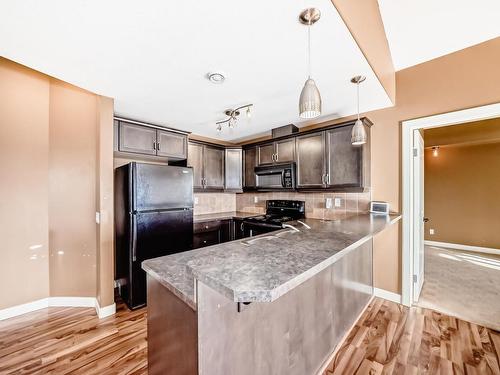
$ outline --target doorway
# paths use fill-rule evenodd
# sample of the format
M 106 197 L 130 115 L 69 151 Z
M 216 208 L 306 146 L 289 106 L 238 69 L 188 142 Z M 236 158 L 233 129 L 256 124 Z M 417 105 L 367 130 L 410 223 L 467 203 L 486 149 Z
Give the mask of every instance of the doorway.
M 423 286 L 425 282 L 424 213 L 423 209 L 424 205 L 424 145 L 422 134 L 423 130 L 434 128 L 466 123 L 500 117 L 500 103 L 495 104 L 406 121 L 402 121 L 402 153 L 403 163 L 402 167 L 403 177 L 403 232 L 402 273 L 402 304 L 410 306 L 418 301 Z

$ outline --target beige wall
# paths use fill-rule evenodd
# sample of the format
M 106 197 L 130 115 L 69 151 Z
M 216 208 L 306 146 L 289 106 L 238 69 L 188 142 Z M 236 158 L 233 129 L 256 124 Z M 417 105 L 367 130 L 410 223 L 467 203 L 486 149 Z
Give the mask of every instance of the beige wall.
M 102 307 L 108 306 L 114 303 L 114 208 L 114 192 L 113 188 L 114 184 L 113 151 L 113 124 L 114 104 L 113 99 L 101 96 L 97 98 L 97 119 L 96 124 L 97 140 L 96 193 L 96 210 L 100 215 L 100 222 L 97 226 L 96 251 L 96 262 L 97 274 L 96 297 L 99 304 Z
M 438 156 L 434 157 L 431 149 L 425 149 L 425 214 L 430 220 L 425 226 L 425 239 L 435 241 L 500 249 L 500 198 L 498 194 L 500 190 L 500 143 L 441 147 Z M 434 235 L 429 234 L 430 227 L 436 231 Z
M 49 118 L 49 82 L 45 76 L 1 58 L 0 59 L 0 232 L 2 240 L 0 247 L 0 309 L 44 298 L 49 295 L 48 224 L 48 193 L 49 181 L 47 172 L 48 168 Z
M 96 130 L 96 96 L 90 93 L 59 81 L 51 80 L 50 91 L 49 157 L 49 233 L 50 255 L 50 296 L 95 296 L 96 284 L 96 232 L 95 219 L 96 149 L 97 145 Z
M 109 166 L 108 174 L 112 175 L 112 102 L 107 104 L 105 120 L 100 119 L 99 102 L 106 99 L 39 73 L 0 57 L 0 161 L 1 182 L 0 187 L 0 225 L 4 242 L 0 250 L 3 259 L 0 266 L 0 309 L 51 296 L 96 297 L 98 285 L 96 257 L 97 239 L 95 216 L 96 206 L 96 195 L 103 199 L 112 195 L 112 184 L 108 184 L 101 192 L 96 189 L 97 163 L 99 159 Z M 103 123 L 107 126 L 111 144 L 110 152 L 104 156 L 98 153 L 97 125 Z M 112 279 L 113 269 L 108 257 L 107 263 L 103 263 Z M 106 294 L 113 295 L 113 284 L 108 279 Z

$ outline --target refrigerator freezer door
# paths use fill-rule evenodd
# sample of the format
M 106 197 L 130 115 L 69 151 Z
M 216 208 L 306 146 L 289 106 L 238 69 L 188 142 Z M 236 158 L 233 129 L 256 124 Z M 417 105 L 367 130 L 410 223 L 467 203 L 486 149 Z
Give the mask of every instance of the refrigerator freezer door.
M 193 207 L 193 177 L 192 168 L 138 163 L 131 163 L 132 183 L 132 211 L 142 211 L 172 209 L 175 208 Z
M 130 273 L 126 301 L 129 307 L 133 309 L 141 307 L 146 304 L 146 274 L 141 268 L 141 261 L 192 249 L 193 229 L 193 214 L 192 209 L 176 210 L 158 211 L 132 214 L 131 223 L 131 233 L 130 237 L 135 240 L 131 244 Z

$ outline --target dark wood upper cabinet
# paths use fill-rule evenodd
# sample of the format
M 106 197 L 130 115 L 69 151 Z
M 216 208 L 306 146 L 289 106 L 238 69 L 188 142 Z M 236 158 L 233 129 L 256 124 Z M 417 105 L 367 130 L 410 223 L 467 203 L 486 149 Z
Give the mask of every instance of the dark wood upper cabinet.
M 321 188 L 325 186 L 325 137 L 324 132 L 319 132 L 296 137 L 297 157 L 297 188 Z
M 242 152 L 243 152 L 241 148 L 226 148 L 225 153 L 225 190 L 238 191 L 242 191 L 243 187 L 243 175 L 242 156 Z
M 352 146 L 351 141 L 351 134 L 354 123 L 335 127 L 325 130 L 310 133 L 296 137 L 297 167 L 297 189 L 323 189 L 348 191 L 353 189 L 361 190 L 370 185 L 369 177 L 370 159 L 369 145 L 370 129 L 366 126 L 368 141 L 364 146 Z
M 296 143 L 295 138 L 287 139 L 275 142 L 275 162 L 292 162 L 296 160 L 295 155 L 296 147 Z
M 274 163 L 274 153 L 275 155 L 274 143 L 268 143 L 270 144 L 266 144 L 259 146 L 258 147 L 258 164 L 261 165 L 266 164 L 270 164 Z
M 157 130 L 157 156 L 164 156 L 179 159 L 187 159 L 187 137 L 184 135 L 161 130 Z
M 253 147 L 244 149 L 244 187 L 251 189 L 256 187 L 256 183 L 255 166 L 257 166 L 257 147 Z
M 338 188 L 361 187 L 363 184 L 363 173 L 362 166 L 363 146 L 353 146 L 351 143 L 351 136 L 352 126 L 346 126 L 344 127 L 336 128 L 326 131 L 326 186 L 333 188 Z
M 114 147 L 115 151 L 140 155 L 147 155 L 146 160 L 156 160 L 150 157 L 158 157 L 158 160 L 172 159 L 178 161 L 187 159 L 187 134 L 180 131 L 173 130 L 171 131 L 151 125 L 125 121 L 120 119 L 114 119 Z
M 119 122 L 118 139 L 118 150 L 122 152 L 126 152 L 149 155 L 156 155 L 156 129 L 134 124 L 123 122 Z
M 189 142 L 188 147 L 188 157 L 187 162 L 188 166 L 193 167 L 193 189 L 204 189 L 203 170 L 203 145 Z
M 225 172 L 225 149 L 200 143 L 193 142 L 189 142 L 188 147 L 188 166 L 193 168 L 194 183 L 193 184 L 194 189 L 199 190 L 224 190 Z
M 291 138 L 264 144 L 257 147 L 258 151 L 258 165 L 263 165 L 277 163 L 287 162 L 291 162 L 295 161 L 295 138 Z
M 224 149 L 208 146 L 204 146 L 204 155 L 203 159 L 204 163 L 203 172 L 204 170 L 205 186 L 206 189 L 224 189 Z

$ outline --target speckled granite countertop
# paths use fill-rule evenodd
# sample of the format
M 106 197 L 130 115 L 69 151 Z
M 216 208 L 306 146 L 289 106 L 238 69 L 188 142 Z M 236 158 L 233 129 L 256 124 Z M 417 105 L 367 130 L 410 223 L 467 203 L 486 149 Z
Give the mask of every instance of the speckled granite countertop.
M 236 302 L 271 302 L 315 275 L 370 238 L 401 218 L 398 214 L 387 216 L 362 214 L 338 220 L 327 221 L 315 219 L 306 219 L 302 220 L 310 229 L 298 222 L 290 222 L 299 232 L 289 228 L 258 236 L 144 261 L 141 266 L 146 272 L 170 290 L 194 309 L 196 309 L 194 290 L 195 278 Z
M 258 216 L 262 214 L 255 213 L 251 213 L 238 211 L 230 211 L 232 212 L 227 212 L 207 214 L 194 215 L 193 219 L 194 223 L 201 222 L 216 220 L 221 220 L 234 219 L 232 218 L 238 219 L 242 219 L 254 216 Z

